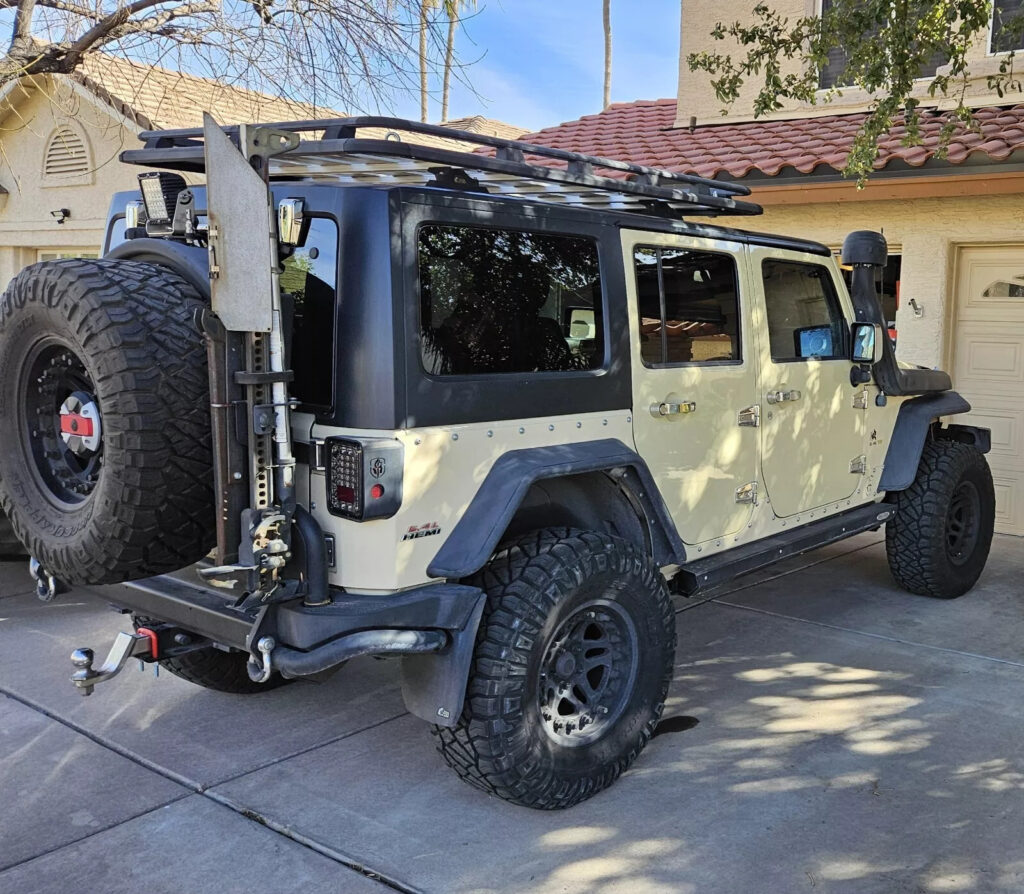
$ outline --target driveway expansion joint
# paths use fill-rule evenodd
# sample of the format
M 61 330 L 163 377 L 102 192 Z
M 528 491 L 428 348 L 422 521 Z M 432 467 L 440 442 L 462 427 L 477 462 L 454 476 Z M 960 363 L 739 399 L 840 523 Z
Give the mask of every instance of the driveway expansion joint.
M 95 830 L 80 838 L 0 869 L 0 873 L 80 843 L 96 834 L 107 831 L 195 794 L 231 810 L 248 821 L 256 823 L 369 879 L 403 894 L 422 894 L 421 890 L 362 863 L 356 859 L 257 812 L 212 789 L 296 757 L 354 736 L 406 716 L 409 712 L 405 711 L 359 729 L 348 732 L 280 757 L 225 779 L 205 784 L 184 776 L 89 730 L 76 722 L 61 716 L 34 700 L 0 686 L 0 695 L 11 699 L 86 738 L 96 744 L 186 789 L 180 796 L 100 829 Z

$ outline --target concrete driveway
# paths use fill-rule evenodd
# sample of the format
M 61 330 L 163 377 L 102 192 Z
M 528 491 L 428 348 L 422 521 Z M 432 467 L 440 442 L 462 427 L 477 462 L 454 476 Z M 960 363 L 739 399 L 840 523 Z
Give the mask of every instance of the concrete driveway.
M 989 566 L 976 591 L 951 603 L 915 597 L 898 590 L 888 576 L 880 534 L 870 534 L 794 560 L 706 600 L 681 603 L 676 678 L 660 731 L 637 763 L 613 788 L 572 810 L 546 814 L 508 805 L 461 784 L 434 751 L 428 727 L 403 711 L 396 662 L 355 660 L 326 684 L 300 684 L 246 698 L 205 691 L 167 674 L 128 672 L 84 699 L 68 683 L 70 649 L 86 644 L 103 653 L 126 620 L 106 609 L 103 590 L 78 590 L 48 605 L 37 602 L 22 564 L 0 567 L 0 891 L 207 892 L 649 892 L 1024 892 L 1024 540 L 997 536 Z

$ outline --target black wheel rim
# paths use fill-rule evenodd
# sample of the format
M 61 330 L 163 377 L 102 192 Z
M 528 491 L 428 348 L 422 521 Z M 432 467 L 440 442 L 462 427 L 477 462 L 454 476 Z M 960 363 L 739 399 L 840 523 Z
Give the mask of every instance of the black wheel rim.
M 947 556 L 953 565 L 960 566 L 966 563 L 973 554 L 979 538 L 981 507 L 980 495 L 975 485 L 969 481 L 961 481 L 953 493 L 946 519 L 945 533 Z
M 22 383 L 21 394 L 26 423 L 24 435 L 28 454 L 48 496 L 63 504 L 79 504 L 88 499 L 96 487 L 102 463 L 102 423 L 94 386 L 83 362 L 68 345 L 54 340 L 47 340 L 35 346 L 26 359 L 24 368 L 27 372 Z
M 583 605 L 560 624 L 548 643 L 540 668 L 538 699 L 543 728 L 557 744 L 572 747 L 585 745 L 599 739 L 620 718 L 629 699 L 637 672 L 638 640 L 634 620 L 618 605 L 602 599 Z

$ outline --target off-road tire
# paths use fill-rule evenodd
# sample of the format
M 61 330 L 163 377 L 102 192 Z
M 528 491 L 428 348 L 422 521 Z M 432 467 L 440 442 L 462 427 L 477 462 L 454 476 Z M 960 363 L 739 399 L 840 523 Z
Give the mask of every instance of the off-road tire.
M 0 300 L 0 503 L 28 551 L 61 580 L 73 584 L 106 584 L 161 574 L 192 564 L 208 552 L 215 539 L 206 351 L 193 319 L 203 303 L 195 289 L 181 277 L 159 266 L 129 261 L 65 259 L 33 265 L 18 273 Z M 66 412 L 61 395 L 79 386 L 89 394 L 99 418 L 98 446 L 70 458 L 59 411 Z
M 536 531 L 500 548 L 473 582 L 487 593 L 463 712 L 455 728 L 434 727 L 438 750 L 450 766 L 469 784 L 516 804 L 543 810 L 571 807 L 608 787 L 634 762 L 651 737 L 662 712 L 672 674 L 676 636 L 674 612 L 664 581 L 651 560 L 625 541 L 602 534 L 562 528 Z M 597 738 L 570 745 L 556 739 L 543 715 L 552 680 L 540 675 L 558 649 L 555 638 L 582 613 L 582 625 L 595 610 L 598 618 L 609 618 L 609 624 L 633 625 L 636 636 L 631 657 L 608 671 L 605 694 L 616 706 L 591 726 Z M 582 643 L 592 642 L 584 625 Z M 617 696 L 607 694 L 617 686 L 621 687 Z M 571 633 L 557 642 L 569 644 Z M 621 676 L 631 661 L 633 670 Z M 575 735 L 585 735 L 584 725 Z
M 891 573 L 899 585 L 912 593 L 943 599 L 957 598 L 972 588 L 984 569 L 993 536 L 995 498 L 991 473 L 984 455 L 971 445 L 942 439 L 926 442 L 914 482 L 897 496 L 895 517 L 886 524 L 886 552 Z
M 9 521 L 4 514 L 0 511 L 0 559 L 24 558 L 26 555 L 25 549 L 15 534 Z

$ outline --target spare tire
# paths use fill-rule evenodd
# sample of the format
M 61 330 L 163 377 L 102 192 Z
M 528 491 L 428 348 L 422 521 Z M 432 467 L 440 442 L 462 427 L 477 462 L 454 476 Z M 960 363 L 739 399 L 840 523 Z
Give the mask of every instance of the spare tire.
M 158 266 L 130 261 L 67 259 L 28 266 L 15 277 L 0 300 L 0 501 L 22 543 L 45 567 L 63 581 L 74 584 L 115 583 L 180 569 L 204 557 L 215 540 L 207 365 L 204 341 L 195 325 L 195 313 L 204 304 L 194 287 L 175 273 Z
M 21 558 L 25 557 L 25 551 L 23 546 L 15 534 L 8 519 L 0 511 L 0 559 Z

